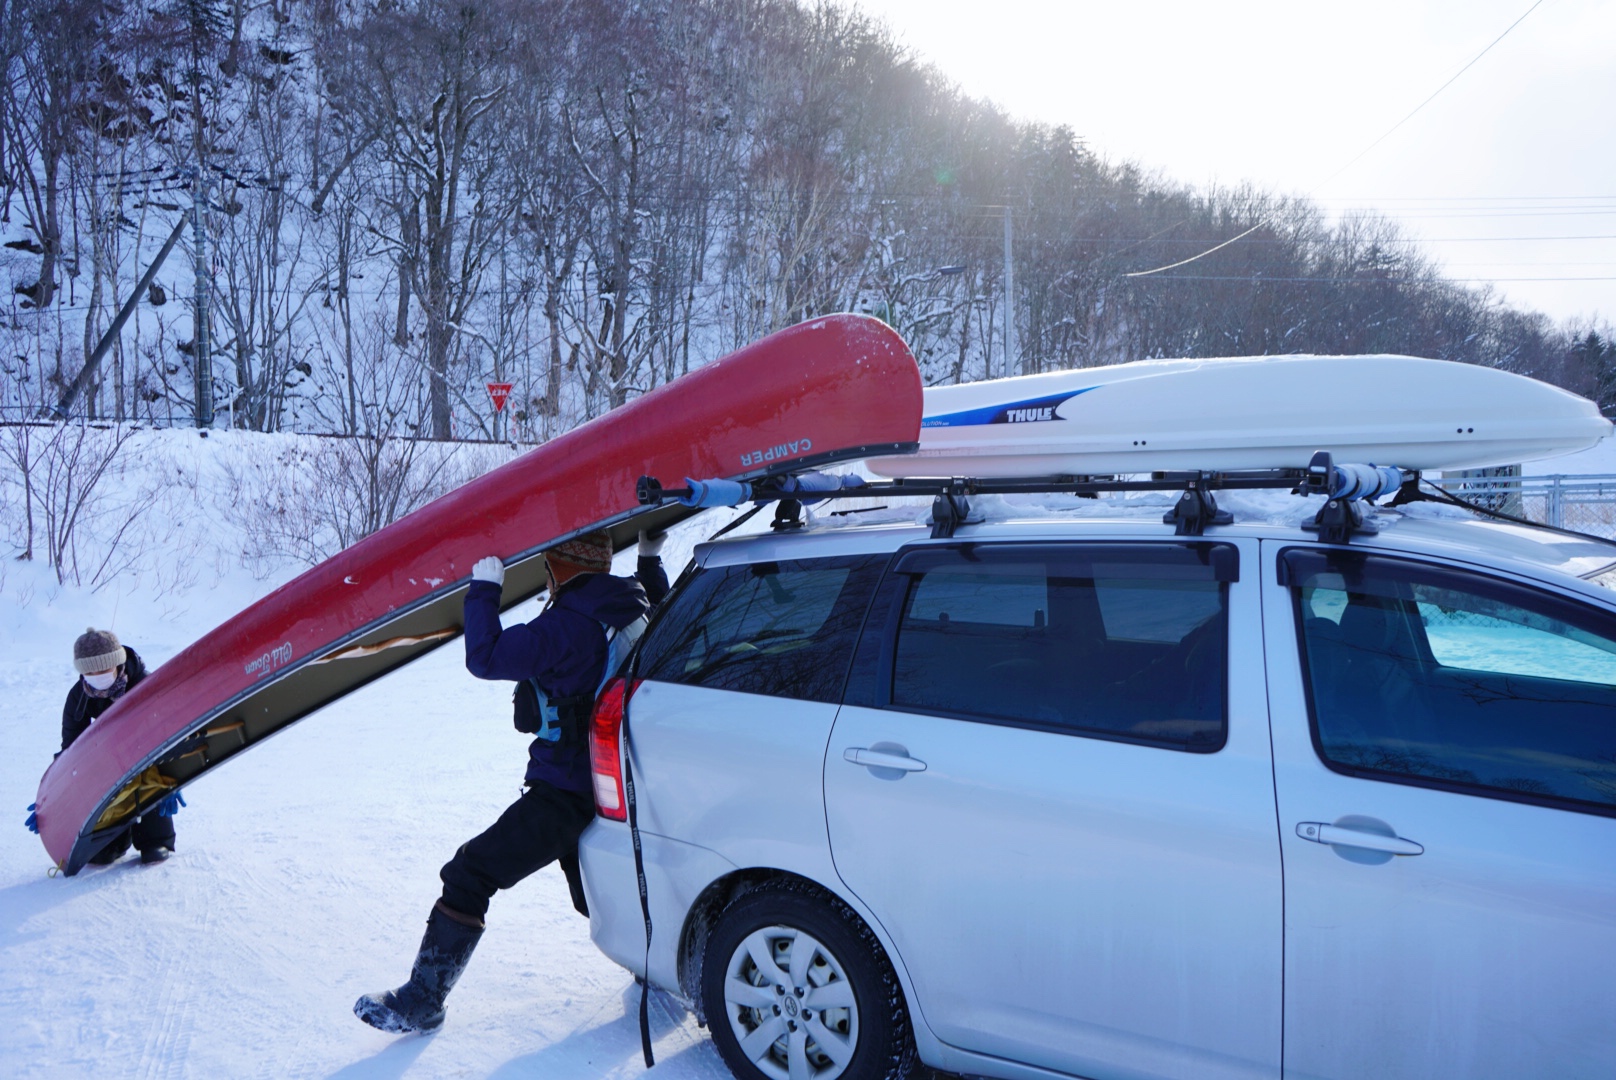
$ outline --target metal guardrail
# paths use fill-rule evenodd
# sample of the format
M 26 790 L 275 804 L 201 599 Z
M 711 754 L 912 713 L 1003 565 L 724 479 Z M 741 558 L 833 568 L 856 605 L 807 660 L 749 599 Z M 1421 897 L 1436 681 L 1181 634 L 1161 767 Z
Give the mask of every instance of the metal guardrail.
M 199 431 L 206 430 L 221 433 L 235 431 L 246 433 L 253 429 L 232 428 L 223 418 L 209 429 L 197 429 L 193 419 L 187 416 L 163 417 L 142 417 L 119 420 L 104 416 L 92 417 L 82 413 L 75 413 L 63 418 L 39 416 L 37 408 L 21 411 L 14 407 L 0 406 L 0 432 L 15 428 L 51 429 L 65 423 L 102 431 L 114 429 Z M 417 438 L 419 442 L 443 445 L 485 446 L 502 444 L 515 448 L 529 448 L 543 444 L 543 440 L 507 439 L 491 440 L 485 436 L 457 436 L 446 439 Z M 324 428 L 283 427 L 272 434 L 307 436 L 327 440 L 336 440 L 372 437 L 374 433 L 366 431 L 353 435 Z M 412 437 L 394 432 L 386 434 L 387 438 L 402 441 Z
M 94 415 L 84 410 L 71 410 L 65 413 L 56 413 L 52 406 L 0 404 L 0 426 L 48 426 L 65 422 L 96 427 L 127 426 L 149 429 L 174 429 L 195 428 L 195 420 L 187 413 L 177 413 L 171 416 L 158 415 L 154 413 L 127 417 L 121 420 L 105 414 Z

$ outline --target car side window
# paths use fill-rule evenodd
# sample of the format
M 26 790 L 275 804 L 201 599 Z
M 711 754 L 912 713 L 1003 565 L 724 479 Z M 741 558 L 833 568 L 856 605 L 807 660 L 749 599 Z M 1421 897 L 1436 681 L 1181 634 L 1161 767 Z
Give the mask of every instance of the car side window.
M 1238 565 L 1232 546 L 1196 544 L 1080 545 L 1007 544 L 920 548 L 903 557 L 895 571 L 907 580 L 893 647 L 889 704 L 893 707 L 1200 752 L 1220 749 L 1226 738 L 1227 660 L 1227 586 Z
M 873 588 L 888 557 L 883 555 L 824 558 L 712 568 L 697 572 L 667 603 L 667 608 L 648 632 L 639 657 L 639 676 L 647 679 L 779 697 L 826 702 L 839 702 L 852 652 Z
M 1294 548 L 1283 555 L 1298 620 L 1315 744 L 1322 759 L 1339 772 L 1616 815 L 1616 615 L 1560 596 L 1479 574 L 1389 557 Z

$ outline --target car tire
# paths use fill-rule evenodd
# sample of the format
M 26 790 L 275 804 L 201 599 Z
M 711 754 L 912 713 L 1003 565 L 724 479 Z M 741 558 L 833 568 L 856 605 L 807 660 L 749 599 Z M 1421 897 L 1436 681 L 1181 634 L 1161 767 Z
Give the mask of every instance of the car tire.
M 707 1023 L 722 1058 L 739 1080 L 901 1080 L 915 1071 L 916 1053 L 902 989 L 878 940 L 855 912 L 834 896 L 802 883 L 782 882 L 755 888 L 732 901 L 718 916 L 704 948 L 700 990 Z

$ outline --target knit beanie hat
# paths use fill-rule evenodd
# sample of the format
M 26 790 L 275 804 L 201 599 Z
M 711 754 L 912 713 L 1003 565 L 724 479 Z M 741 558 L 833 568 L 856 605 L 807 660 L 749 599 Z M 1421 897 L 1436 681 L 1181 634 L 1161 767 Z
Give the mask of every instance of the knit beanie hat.
M 98 630 L 91 627 L 74 642 L 74 668 L 82 674 L 112 669 L 125 664 L 127 654 L 115 633 L 108 630 Z
M 546 551 L 546 558 L 552 562 L 559 561 L 567 563 L 585 572 L 610 572 L 613 553 L 611 539 L 606 532 L 595 532 L 570 540 Z

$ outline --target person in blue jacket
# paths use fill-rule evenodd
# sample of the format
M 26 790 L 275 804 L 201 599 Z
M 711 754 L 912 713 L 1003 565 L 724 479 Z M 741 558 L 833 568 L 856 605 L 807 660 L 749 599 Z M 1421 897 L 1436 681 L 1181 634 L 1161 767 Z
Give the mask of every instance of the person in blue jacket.
M 645 617 L 669 590 L 659 553 L 662 540 L 641 535 L 636 576 L 612 577 L 610 537 L 596 532 L 564 543 L 545 553 L 551 598 L 538 617 L 527 623 L 503 629 L 498 618 L 504 565 L 494 556 L 476 562 L 464 604 L 466 666 L 476 678 L 517 681 L 516 727 L 537 736 L 530 746 L 523 794 L 486 830 L 463 845 L 442 869 L 443 894 L 434 906 L 408 982 L 397 989 L 361 997 L 353 1008 L 358 1018 L 387 1032 L 431 1031 L 443 1024 L 445 998 L 463 971 L 481 935 L 491 898 L 555 860 L 567 863 L 577 905 L 583 896 L 575 883 L 577 839 L 595 814 L 586 734 L 596 692 L 605 675 L 611 637 Z

